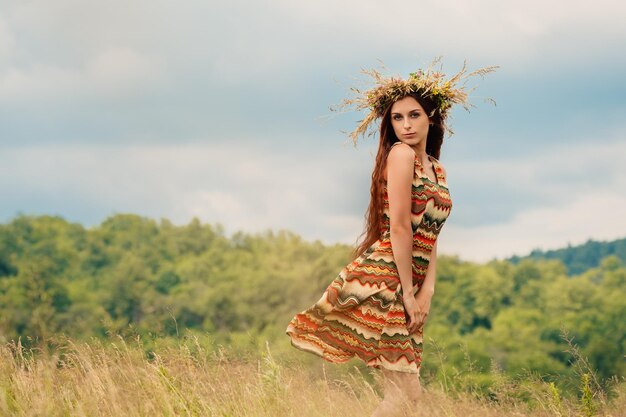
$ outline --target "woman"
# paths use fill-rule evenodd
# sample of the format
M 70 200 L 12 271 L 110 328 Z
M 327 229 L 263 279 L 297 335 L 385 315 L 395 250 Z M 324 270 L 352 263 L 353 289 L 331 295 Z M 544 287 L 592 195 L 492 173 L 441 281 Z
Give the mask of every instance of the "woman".
M 374 78 L 377 85 L 368 91 L 353 90 L 360 94 L 356 99 L 344 100 L 344 105 L 370 109 L 370 113 L 350 136 L 355 140 L 366 132 L 373 121 L 381 117 L 379 144 L 372 180 L 370 203 L 368 207 L 365 239 L 354 251 L 355 259 L 342 269 L 315 304 L 292 319 L 286 330 L 294 347 L 316 354 L 329 362 L 342 363 L 356 356 L 372 367 L 382 369 L 384 380 L 384 398 L 371 416 L 395 416 L 402 404 L 415 403 L 421 392 L 420 375 L 424 323 L 429 312 L 436 279 L 437 238 L 452 206 L 444 167 L 438 160 L 446 126 L 444 122 L 453 103 L 467 104 L 467 95 L 463 88 L 455 88 L 455 84 L 464 77 L 491 72 L 497 67 L 487 67 L 465 75 L 465 67 L 451 79 L 444 81 L 442 72 L 432 72 L 432 65 L 425 71 L 412 72 L 408 79 L 384 78 L 376 71 L 365 72 Z

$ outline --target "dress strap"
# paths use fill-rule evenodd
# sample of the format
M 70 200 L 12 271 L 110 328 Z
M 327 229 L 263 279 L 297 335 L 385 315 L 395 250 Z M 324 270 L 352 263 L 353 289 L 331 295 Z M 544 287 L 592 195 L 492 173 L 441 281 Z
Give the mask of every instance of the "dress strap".
M 433 163 L 434 165 L 434 169 L 437 180 L 437 183 L 441 185 L 443 184 L 447 184 L 445 176 L 442 167 L 441 163 L 435 158 L 434 157 L 429 155 L 429 157 Z

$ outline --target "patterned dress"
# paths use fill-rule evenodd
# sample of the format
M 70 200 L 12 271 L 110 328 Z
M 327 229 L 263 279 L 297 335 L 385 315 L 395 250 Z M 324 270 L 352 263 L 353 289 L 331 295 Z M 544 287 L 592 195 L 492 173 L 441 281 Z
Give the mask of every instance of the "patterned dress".
M 344 267 L 326 289 L 321 297 L 314 305 L 298 314 L 290 321 L 286 330 L 294 347 L 313 353 L 332 363 L 343 363 L 357 356 L 370 367 L 420 374 L 423 338 L 423 325 L 410 335 L 407 329 L 408 318 L 402 300 L 402 288 L 392 250 L 390 238 L 389 206 L 386 183 L 383 188 L 384 208 L 380 238 L 352 262 Z M 412 278 L 415 294 L 424 282 L 431 252 L 440 231 L 450 212 L 452 205 L 445 177 L 439 161 L 430 156 L 438 182 L 432 182 L 423 171 L 420 161 L 416 154 L 412 188 L 411 219 L 413 234 L 412 263 Z

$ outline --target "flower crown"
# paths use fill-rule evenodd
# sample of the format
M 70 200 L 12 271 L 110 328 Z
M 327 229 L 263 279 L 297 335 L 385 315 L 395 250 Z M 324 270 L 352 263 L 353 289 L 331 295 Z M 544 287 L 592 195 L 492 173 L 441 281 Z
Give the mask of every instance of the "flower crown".
M 441 62 L 441 57 L 436 57 L 426 70 L 419 69 L 415 72 L 410 73 L 406 80 L 396 77 L 385 77 L 376 69 L 360 71 L 371 77 L 375 83 L 374 87 L 367 90 L 362 90 L 354 87 L 350 89 L 357 97 L 342 100 L 338 106 L 330 107 L 332 111 L 349 108 L 359 111 L 365 109 L 371 110 L 353 132 L 349 133 L 349 137 L 353 139 L 355 146 L 359 136 L 364 136 L 375 120 L 383 116 L 388 107 L 396 101 L 412 93 L 416 93 L 426 98 L 430 98 L 436 106 L 429 117 L 439 113 L 443 121 L 447 118 L 449 109 L 455 104 L 462 104 L 466 110 L 474 106 L 468 102 L 468 95 L 475 87 L 467 91 L 465 89 L 465 84 L 468 78 L 477 75 L 483 76 L 488 73 L 494 71 L 500 66 L 493 66 L 481 68 L 466 74 L 466 63 L 464 62 L 462 69 L 448 80 L 443 79 L 445 75 L 441 72 L 441 64 L 438 70 L 434 67 Z M 446 125 L 445 128 L 449 133 L 454 134 Z M 458 88 L 457 85 L 460 81 L 464 81 Z M 494 99 L 486 99 L 494 103 Z M 375 132 L 370 131 L 368 136 Z

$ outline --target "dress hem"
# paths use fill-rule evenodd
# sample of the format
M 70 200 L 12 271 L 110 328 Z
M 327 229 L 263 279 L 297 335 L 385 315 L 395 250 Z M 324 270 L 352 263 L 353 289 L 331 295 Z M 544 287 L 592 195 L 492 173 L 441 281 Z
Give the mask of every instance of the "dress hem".
M 337 364 L 345 363 L 354 358 L 357 358 L 369 367 L 381 370 L 381 368 L 393 371 L 420 375 L 421 366 L 418 368 L 414 363 L 412 367 L 407 363 L 408 368 L 400 364 L 397 366 L 385 360 L 379 356 L 375 357 L 368 361 L 361 357 L 355 353 L 348 353 L 341 357 L 333 357 L 332 354 L 327 354 L 323 348 L 305 340 L 300 340 L 296 331 L 287 329 L 285 333 L 290 337 L 290 341 L 292 346 L 302 351 L 311 353 L 330 363 Z

